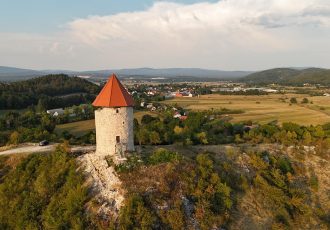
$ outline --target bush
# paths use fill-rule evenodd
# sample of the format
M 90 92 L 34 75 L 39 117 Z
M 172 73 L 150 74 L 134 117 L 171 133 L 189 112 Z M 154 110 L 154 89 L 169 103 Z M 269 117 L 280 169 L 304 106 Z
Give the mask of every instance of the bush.
M 141 196 L 137 194 L 131 194 L 126 200 L 125 205 L 122 209 L 121 208 L 119 221 L 120 225 L 120 229 L 145 229 L 145 230 L 154 228 L 156 224 L 156 217 L 152 211 L 147 208 L 145 202 Z
M 287 172 L 293 173 L 293 169 L 291 165 L 291 163 L 289 159 L 285 157 L 282 157 L 278 159 L 277 164 L 278 168 L 282 171 L 283 174 L 289 173 Z
M 171 162 L 173 162 L 181 160 L 182 158 L 178 153 L 169 151 L 169 150 L 162 148 L 157 148 L 159 149 L 155 150 L 153 154 L 149 156 L 148 161 L 148 163 L 154 165 L 162 163 Z
M 301 103 L 305 104 L 309 103 L 309 100 L 307 98 L 303 98 L 302 102 Z
M 309 182 L 311 187 L 314 191 L 317 191 L 319 186 L 319 184 L 318 177 L 313 173 L 310 178 Z
M 297 99 L 294 97 L 290 99 L 290 103 L 295 104 L 297 103 Z
M 141 158 L 137 155 L 133 155 L 129 157 L 128 157 L 126 162 L 119 164 L 115 166 L 115 171 L 119 172 L 129 172 L 133 170 L 138 168 L 144 164 Z M 108 163 L 112 164 L 111 163 L 109 160 Z

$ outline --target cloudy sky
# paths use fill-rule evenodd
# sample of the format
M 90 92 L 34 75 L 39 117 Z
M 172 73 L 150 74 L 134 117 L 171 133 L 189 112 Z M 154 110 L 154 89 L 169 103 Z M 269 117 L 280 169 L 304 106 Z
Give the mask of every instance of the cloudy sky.
M 61 69 L 82 70 L 143 67 L 195 67 L 228 70 L 258 70 L 276 67 L 308 67 L 312 66 L 330 68 L 330 0 L 232 0 L 208 1 L 188 0 L 166 1 L 142 0 L 0 0 L 0 66 L 11 66 L 38 69 Z

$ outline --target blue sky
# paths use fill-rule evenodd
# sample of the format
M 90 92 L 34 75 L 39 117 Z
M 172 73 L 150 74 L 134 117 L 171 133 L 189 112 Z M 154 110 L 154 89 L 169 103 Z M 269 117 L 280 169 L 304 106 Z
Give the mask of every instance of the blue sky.
M 152 5 L 156 0 L 0 0 L 0 30 L 3 32 L 49 32 L 61 29 L 62 26 L 69 21 L 79 18 L 86 17 L 92 15 L 109 15 L 124 12 L 137 11 L 144 10 Z M 194 0 L 174 0 L 173 2 L 188 4 L 196 3 L 202 1 Z M 216 1 L 207 1 L 211 3 Z
M 0 66 L 10 66 L 37 69 L 63 69 L 80 70 L 145 67 L 163 68 L 172 67 L 192 67 L 228 70 L 259 70 L 277 67 L 319 67 L 330 68 L 330 0 L 213 0 L 206 1 L 188 0 L 166 1 L 144 0 L 0 0 Z

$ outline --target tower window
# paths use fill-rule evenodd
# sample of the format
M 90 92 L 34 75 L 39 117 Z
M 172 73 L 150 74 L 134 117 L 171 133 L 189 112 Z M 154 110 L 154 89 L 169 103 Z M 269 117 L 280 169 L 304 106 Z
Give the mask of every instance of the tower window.
M 119 109 L 117 107 L 116 112 L 117 113 L 119 113 Z
M 120 136 L 116 136 L 116 143 L 120 143 Z

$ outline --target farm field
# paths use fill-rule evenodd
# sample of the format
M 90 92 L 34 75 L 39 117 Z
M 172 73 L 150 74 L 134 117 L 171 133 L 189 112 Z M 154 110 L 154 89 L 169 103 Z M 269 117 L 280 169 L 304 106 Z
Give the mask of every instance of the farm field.
M 228 109 L 240 109 L 244 111 L 244 113 L 231 115 L 234 122 L 250 120 L 264 123 L 276 120 L 281 123 L 286 122 L 294 122 L 303 125 L 315 125 L 330 122 L 330 97 L 319 96 L 311 97 L 309 95 L 297 94 L 275 94 L 255 96 L 233 95 L 224 95 L 213 94 L 209 95 L 203 95 L 199 98 L 196 97 L 192 98 L 177 98 L 164 102 L 168 104 L 175 104 L 189 110 L 202 110 L 227 108 Z M 290 104 L 290 98 L 296 97 L 298 104 Z M 313 103 L 301 104 L 302 98 L 306 98 Z
M 90 120 L 87 120 L 83 121 L 75 122 L 59 125 L 56 126 L 55 132 L 59 134 L 60 134 L 64 131 L 67 131 L 72 134 L 76 136 L 80 136 L 85 134 L 89 132 L 90 131 L 94 131 L 95 129 L 95 123 L 94 119 Z M 157 116 L 157 113 L 146 111 L 139 111 L 134 113 L 134 117 L 140 122 L 143 116 L 143 115 L 147 114 Z

